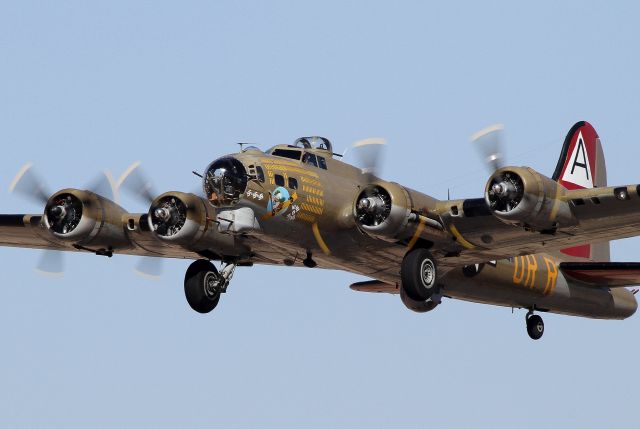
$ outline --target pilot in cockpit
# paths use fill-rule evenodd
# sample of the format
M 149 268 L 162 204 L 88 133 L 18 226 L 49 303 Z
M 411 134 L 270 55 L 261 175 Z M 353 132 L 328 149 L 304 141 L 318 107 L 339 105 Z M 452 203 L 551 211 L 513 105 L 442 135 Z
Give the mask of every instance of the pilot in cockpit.
M 312 165 L 316 167 L 318 166 L 317 161 L 316 155 L 309 153 L 305 152 L 303 155 L 302 159 L 302 163 Z

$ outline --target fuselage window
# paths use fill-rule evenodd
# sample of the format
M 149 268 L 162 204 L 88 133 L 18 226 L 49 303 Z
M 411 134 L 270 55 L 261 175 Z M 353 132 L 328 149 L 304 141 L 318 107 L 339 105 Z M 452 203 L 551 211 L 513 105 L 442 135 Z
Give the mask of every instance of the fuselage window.
M 259 181 L 259 182 L 264 183 L 265 181 L 264 171 L 263 170 L 261 166 L 257 166 L 256 168 L 256 172 L 257 178 Z
M 318 167 L 317 158 L 316 160 L 316 155 L 309 153 L 305 153 L 302 159 L 303 163 L 306 163 L 313 166 Z
M 285 186 L 285 181 L 283 176 L 278 174 L 277 173 L 274 177 L 275 180 L 275 184 L 279 186 Z
M 318 161 L 318 164 L 321 169 L 327 169 L 327 166 L 326 161 L 324 157 L 319 156 L 317 157 Z
M 272 151 L 271 155 L 280 157 L 287 158 L 299 161 L 301 157 L 301 151 L 297 150 L 283 149 L 276 149 Z
M 288 179 L 288 184 L 290 189 L 298 189 L 298 184 L 297 179 L 290 177 Z

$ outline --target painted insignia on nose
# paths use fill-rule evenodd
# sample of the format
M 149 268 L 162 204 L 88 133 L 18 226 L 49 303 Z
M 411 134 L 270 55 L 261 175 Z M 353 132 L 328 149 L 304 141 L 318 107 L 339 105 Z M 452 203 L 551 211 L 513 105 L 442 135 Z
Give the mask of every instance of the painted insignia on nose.
M 290 193 L 285 187 L 277 187 L 272 194 L 270 194 L 267 204 L 267 213 L 261 219 L 266 219 L 279 216 L 285 213 L 290 206 L 298 197 L 296 192 Z

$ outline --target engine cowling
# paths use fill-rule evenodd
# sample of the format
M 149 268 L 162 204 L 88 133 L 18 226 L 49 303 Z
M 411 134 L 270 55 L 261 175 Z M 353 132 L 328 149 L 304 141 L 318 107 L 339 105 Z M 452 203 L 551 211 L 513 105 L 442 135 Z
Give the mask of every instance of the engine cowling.
M 64 189 L 52 195 L 47 202 L 44 211 L 43 222 L 45 226 L 56 238 L 82 246 L 93 248 L 115 249 L 130 247 L 130 242 L 123 228 L 123 215 L 127 212 L 114 202 L 90 191 L 74 189 Z
M 204 234 L 208 227 L 207 218 L 215 219 L 215 211 L 201 198 L 193 194 L 177 192 L 167 192 L 156 198 L 151 205 L 148 218 L 149 226 L 158 238 L 163 241 L 177 243 L 188 243 L 196 241 Z
M 365 187 L 356 198 L 354 209 L 354 216 L 359 227 L 368 234 L 383 239 L 395 239 L 407 226 L 411 218 L 410 199 L 405 189 L 395 183 L 379 182 Z
M 149 210 L 148 219 L 149 226 L 158 239 L 168 244 L 183 246 L 196 249 L 205 249 L 214 248 L 223 253 L 233 253 L 235 246 L 234 238 L 227 234 L 223 234 L 218 231 L 216 211 L 205 199 L 193 194 L 178 192 L 167 192 L 157 197 L 152 203 Z
M 361 189 L 353 205 L 353 218 L 361 231 L 375 238 L 393 242 L 414 239 L 417 232 L 420 238 L 430 242 L 445 240 L 449 241 L 449 237 L 443 230 L 442 224 L 439 220 L 427 217 L 426 213 L 428 209 L 436 206 L 436 199 L 391 182 L 377 181 Z
M 485 190 L 485 200 L 493 214 L 503 222 L 539 231 L 568 227 L 576 225 L 577 221 L 571 210 L 570 205 L 563 198 L 566 190 L 562 185 L 528 167 L 505 167 L 496 171 L 488 181 Z

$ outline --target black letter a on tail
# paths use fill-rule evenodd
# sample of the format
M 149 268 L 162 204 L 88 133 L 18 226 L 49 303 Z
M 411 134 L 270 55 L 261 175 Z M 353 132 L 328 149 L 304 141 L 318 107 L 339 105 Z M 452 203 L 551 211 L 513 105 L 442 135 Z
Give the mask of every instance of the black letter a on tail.
M 590 162 L 592 157 L 595 157 L 595 154 L 590 153 L 589 146 L 585 141 L 581 130 L 579 130 L 578 135 L 574 137 L 573 143 L 567 148 L 568 156 L 562 174 L 559 178 L 561 184 L 567 186 L 567 183 L 572 184 L 572 190 L 576 187 L 581 188 L 594 188 L 592 167 Z M 591 146 L 595 147 L 595 141 Z
M 590 180 L 589 173 L 589 168 L 587 164 L 586 152 L 582 135 L 580 135 L 577 143 L 577 147 L 570 174 L 573 175 L 575 170 L 576 166 L 583 168 L 585 172 L 587 180 Z M 578 158 L 582 154 L 582 162 L 578 162 Z

